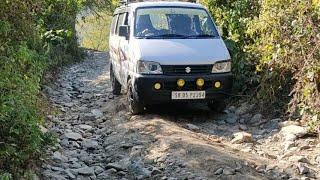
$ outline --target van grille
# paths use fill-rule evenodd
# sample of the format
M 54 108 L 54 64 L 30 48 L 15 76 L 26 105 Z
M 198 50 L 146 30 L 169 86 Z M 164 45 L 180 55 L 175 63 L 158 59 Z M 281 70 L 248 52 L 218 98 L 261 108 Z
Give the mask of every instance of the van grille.
M 212 69 L 212 65 L 161 65 L 162 71 L 163 69 L 163 74 L 168 75 L 187 75 L 204 74 L 210 74 Z M 190 71 L 188 74 L 187 69 L 191 70 Z

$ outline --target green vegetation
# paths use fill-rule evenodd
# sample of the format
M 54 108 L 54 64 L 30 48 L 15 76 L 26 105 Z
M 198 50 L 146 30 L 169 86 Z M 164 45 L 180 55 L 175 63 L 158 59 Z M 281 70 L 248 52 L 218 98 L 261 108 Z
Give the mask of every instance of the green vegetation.
M 108 51 L 109 45 L 109 31 L 112 18 L 113 17 L 109 14 L 105 12 L 94 13 L 92 12 L 80 20 L 78 22 L 76 27 L 78 35 L 79 41 L 80 46 L 89 49 L 93 49 L 101 51 Z
M 8 179 L 13 178 L 28 178 L 30 175 L 29 171 L 47 146 L 53 143 L 52 136 L 49 134 L 41 132 L 39 126 L 44 120 L 38 108 L 39 100 L 40 82 L 45 71 L 57 66 L 80 59 L 81 52 L 78 48 L 75 33 L 76 16 L 81 7 L 83 2 L 79 0 L 28 0 L 24 1 L 16 0 L 5 1 L 0 1 L 0 106 L 0 178 Z
M 265 107 L 271 107 L 275 110 L 280 110 L 281 114 L 285 112 L 293 119 L 304 119 L 310 126 L 310 130 L 314 132 L 319 131 L 320 113 L 320 46 L 320 0 L 303 1 L 289 0 L 290 1 L 276 0 L 262 0 L 258 1 L 244 0 L 235 1 L 231 0 L 203 0 L 202 3 L 206 5 L 217 22 L 222 28 L 227 45 L 232 54 L 234 63 L 233 70 L 235 77 L 234 85 L 235 91 L 250 94 L 254 94 L 255 100 L 259 101 Z

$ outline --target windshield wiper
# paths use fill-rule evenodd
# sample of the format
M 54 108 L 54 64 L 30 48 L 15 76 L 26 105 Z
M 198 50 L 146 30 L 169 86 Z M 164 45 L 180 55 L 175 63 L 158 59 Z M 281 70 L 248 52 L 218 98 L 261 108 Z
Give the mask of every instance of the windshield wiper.
M 155 38 L 166 38 L 177 37 L 181 38 L 185 38 L 189 37 L 184 35 L 178 34 L 160 34 L 162 35 L 158 35 L 146 36 L 142 37 L 145 38 L 149 39 L 150 37 L 150 39 Z
M 198 35 L 191 35 L 185 37 L 187 38 L 213 38 L 218 36 L 207 34 L 200 34 Z

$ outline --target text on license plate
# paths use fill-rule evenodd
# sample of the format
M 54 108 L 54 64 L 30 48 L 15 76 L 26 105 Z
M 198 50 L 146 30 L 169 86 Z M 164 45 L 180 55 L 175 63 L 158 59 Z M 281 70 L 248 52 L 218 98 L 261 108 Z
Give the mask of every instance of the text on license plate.
M 205 91 L 172 91 L 172 99 L 205 99 Z

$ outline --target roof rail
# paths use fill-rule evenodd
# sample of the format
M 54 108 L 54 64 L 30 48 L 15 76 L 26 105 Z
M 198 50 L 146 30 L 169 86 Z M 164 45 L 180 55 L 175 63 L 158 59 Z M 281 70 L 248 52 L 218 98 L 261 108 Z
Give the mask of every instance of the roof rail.
M 120 0 L 120 5 L 127 5 L 131 3 L 140 2 L 153 2 L 162 1 L 160 0 Z M 180 0 L 182 2 L 186 2 L 197 3 L 200 1 L 198 0 Z M 175 0 L 163 0 L 166 1 L 170 1 L 168 2 L 173 1 L 177 1 Z

